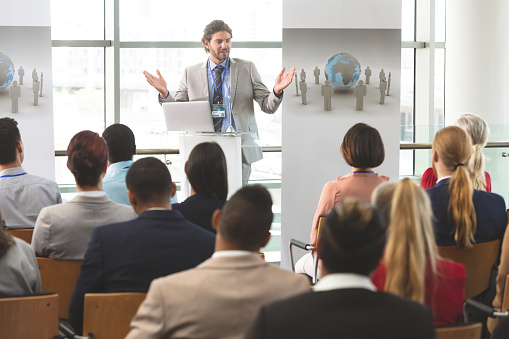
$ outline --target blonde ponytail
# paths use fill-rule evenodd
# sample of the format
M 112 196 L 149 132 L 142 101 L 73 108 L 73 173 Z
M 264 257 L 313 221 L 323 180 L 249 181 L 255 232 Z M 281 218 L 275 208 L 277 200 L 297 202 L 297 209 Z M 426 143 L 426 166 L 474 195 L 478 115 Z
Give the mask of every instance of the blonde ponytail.
M 425 285 L 426 265 L 429 260 L 434 277 L 436 272 L 436 263 L 437 253 L 431 220 L 432 210 L 428 195 L 412 181 L 407 178 L 396 185 L 391 204 L 390 221 L 388 232 L 388 238 L 385 255 L 386 275 L 384 290 L 391 293 L 402 296 L 421 303 L 425 303 Z

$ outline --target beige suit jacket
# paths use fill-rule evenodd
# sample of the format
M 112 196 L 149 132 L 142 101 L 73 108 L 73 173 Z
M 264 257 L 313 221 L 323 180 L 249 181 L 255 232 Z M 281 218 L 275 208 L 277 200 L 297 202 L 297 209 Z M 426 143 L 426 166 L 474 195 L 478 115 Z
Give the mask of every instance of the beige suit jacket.
M 221 338 L 226 339 L 243 338 L 256 316 L 262 305 L 311 290 L 307 278 L 278 268 L 263 261 L 257 253 L 247 255 L 231 257 L 221 257 L 208 259 L 196 268 L 162 278 L 153 280 L 146 298 L 140 307 L 131 324 L 131 330 L 127 338 Z
M 260 76 L 253 62 L 240 59 L 230 58 L 230 85 L 232 106 L 232 110 L 236 127 L 238 132 L 242 133 L 242 148 L 245 162 L 249 164 L 259 160 L 263 157 L 259 139 L 257 126 L 254 111 L 254 104 L 253 100 L 257 102 L 263 112 L 271 114 L 277 110 L 281 102 L 279 98 L 263 84 Z M 209 101 L 208 76 L 207 60 L 205 62 L 191 66 L 185 69 L 179 88 L 174 97 L 169 95 L 165 102 L 178 101 Z
M 132 207 L 118 204 L 110 200 L 106 195 L 98 197 L 82 196 L 78 195 L 67 203 L 47 207 L 42 209 L 36 221 L 32 241 L 32 246 L 37 256 L 48 257 L 55 259 L 68 260 L 83 260 L 92 232 L 97 226 L 134 219 L 137 216 Z

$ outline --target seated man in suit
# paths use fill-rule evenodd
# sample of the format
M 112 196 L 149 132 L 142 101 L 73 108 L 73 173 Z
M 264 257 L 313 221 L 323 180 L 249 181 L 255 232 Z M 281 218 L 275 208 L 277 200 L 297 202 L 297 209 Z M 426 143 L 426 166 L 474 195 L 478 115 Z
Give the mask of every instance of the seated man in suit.
M 278 268 L 264 262 L 258 253 L 261 247 L 266 245 L 270 237 L 270 229 L 273 217 L 272 209 L 272 200 L 269 193 L 262 185 L 245 186 L 235 193 L 222 209 L 215 212 L 212 219 L 213 225 L 217 232 L 216 241 L 216 250 L 212 258 L 193 269 L 156 280 L 151 284 L 147 297 L 140 307 L 131 324 L 131 331 L 126 338 L 243 338 L 260 307 L 269 302 L 309 291 L 309 284 L 306 278 Z
M 60 192 L 57 184 L 53 181 L 27 173 L 21 166 L 24 159 L 24 149 L 19 130 L 16 121 L 10 118 L 2 118 L 0 121 L 0 209 L 4 219 L 6 228 L 33 228 L 38 215 L 41 209 L 47 206 L 62 203 Z
M 142 158 L 131 165 L 126 177 L 129 200 L 139 217 L 133 220 L 97 227 L 93 232 L 83 263 L 70 306 L 69 319 L 77 333 L 81 333 L 83 317 L 84 295 L 88 293 L 135 292 L 146 292 L 153 279 L 194 267 L 210 257 L 214 251 L 215 235 L 184 219 L 180 212 L 171 210 L 170 197 L 175 194 L 176 187 L 166 165 L 156 158 Z
M 314 292 L 300 295 L 289 299 L 273 303 L 262 308 L 253 326 L 246 337 L 251 339 L 258 338 L 389 338 L 435 338 L 432 313 L 424 305 L 383 292 L 376 292 L 369 278 L 370 273 L 376 268 L 382 255 L 385 244 L 385 229 L 380 212 L 364 202 L 348 199 L 333 209 L 322 229 L 317 250 L 322 262 L 322 277 L 315 287 Z

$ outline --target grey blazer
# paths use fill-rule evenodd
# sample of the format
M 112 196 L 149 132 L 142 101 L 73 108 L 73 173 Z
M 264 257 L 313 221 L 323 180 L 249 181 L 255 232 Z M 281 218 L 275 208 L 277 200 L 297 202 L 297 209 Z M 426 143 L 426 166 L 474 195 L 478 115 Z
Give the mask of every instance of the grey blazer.
M 151 285 L 145 300 L 140 306 L 136 315 L 131 323 L 131 330 L 126 338 L 207 338 L 240 339 L 244 336 L 262 306 L 273 301 L 310 291 L 309 283 L 307 279 L 294 273 L 283 270 L 264 262 L 256 252 L 248 255 L 212 258 L 207 260 L 195 268 L 154 280 Z
M 82 196 L 78 195 L 68 202 L 63 204 L 50 206 L 42 209 L 36 221 L 32 241 L 32 246 L 37 256 L 47 257 L 64 260 L 83 260 L 92 232 L 95 227 L 116 222 L 126 221 L 136 218 L 137 216 L 132 207 L 118 204 L 110 200 L 107 195 L 98 197 Z
M 257 102 L 264 113 L 274 114 L 282 101 L 262 83 L 261 78 L 253 62 L 240 59 L 230 58 L 230 71 L 232 111 L 236 127 L 238 132 L 243 133 L 241 137 L 244 159 L 247 164 L 261 160 L 263 156 L 259 140 L 257 124 L 255 118 L 253 100 Z M 209 101 L 209 95 L 207 71 L 207 60 L 205 62 L 191 66 L 185 69 L 179 88 L 173 98 L 170 94 L 165 101 L 169 102 L 174 101 Z

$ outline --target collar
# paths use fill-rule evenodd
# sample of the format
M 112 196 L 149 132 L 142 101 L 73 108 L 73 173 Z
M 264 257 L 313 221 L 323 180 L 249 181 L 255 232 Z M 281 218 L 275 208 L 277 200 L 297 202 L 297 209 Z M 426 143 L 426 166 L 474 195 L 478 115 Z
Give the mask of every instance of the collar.
M 134 161 L 130 160 L 126 161 L 122 161 L 114 163 L 109 165 L 107 169 L 107 173 L 110 173 L 116 171 L 126 170 L 128 169 L 124 167 L 128 167 L 132 165 Z
M 0 172 L 0 176 L 7 175 L 18 175 L 22 173 L 27 172 L 21 167 L 12 167 L 14 168 L 9 168 L 4 170 Z
M 167 208 L 149 208 L 144 211 L 158 211 L 163 210 L 163 211 L 167 210 L 171 210 Z
M 212 258 L 227 257 L 240 256 L 252 254 L 253 253 L 249 251 L 239 250 L 229 250 L 225 251 L 218 251 L 213 253 Z
M 326 291 L 338 289 L 356 288 L 360 288 L 365 289 L 372 291 L 376 291 L 376 289 L 369 277 L 357 274 L 351 273 L 336 273 L 332 274 L 329 274 L 319 280 L 315 286 L 313 291 Z
M 209 63 L 210 67 L 212 70 L 216 68 L 215 67 L 219 66 L 217 65 L 219 64 L 217 64 L 210 59 L 210 56 L 209 58 Z M 224 67 L 222 68 L 226 68 L 227 64 L 229 64 L 228 60 L 230 59 L 227 59 L 220 64 L 220 65 Z
M 446 176 L 442 177 L 436 181 L 436 185 L 437 184 L 442 181 L 446 179 L 450 179 L 452 177 L 450 176 Z
M 80 192 L 76 193 L 76 196 L 93 197 L 98 197 L 107 196 L 106 192 L 102 191 L 86 191 L 84 192 Z

